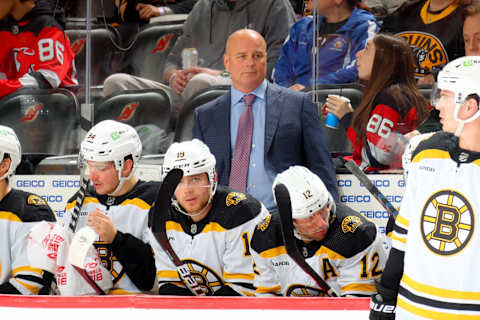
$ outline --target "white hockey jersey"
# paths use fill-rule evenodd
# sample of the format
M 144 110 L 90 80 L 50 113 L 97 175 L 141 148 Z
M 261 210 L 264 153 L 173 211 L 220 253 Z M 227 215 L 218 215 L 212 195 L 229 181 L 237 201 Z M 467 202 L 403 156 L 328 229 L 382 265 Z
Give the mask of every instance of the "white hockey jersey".
M 393 235 L 393 247 L 404 252 L 404 267 L 398 294 L 397 303 L 396 319 L 480 319 L 480 276 L 478 264 L 478 254 L 480 250 L 480 233 L 476 228 L 480 215 L 479 183 L 480 179 L 480 154 L 466 151 L 454 147 L 449 151 L 452 134 L 441 132 L 422 142 L 415 151 L 410 165 L 406 189 Z
M 337 204 L 336 216 L 330 225 L 326 238 L 322 241 L 314 241 L 307 243 L 295 238 L 296 244 L 308 264 L 341 296 L 349 295 L 370 296 L 376 292 L 373 280 L 380 277 L 387 259 L 387 254 L 383 245 L 383 241 L 379 234 L 375 225 L 364 217 L 343 204 Z M 258 295 L 309 296 L 323 296 L 323 292 L 311 277 L 307 274 L 288 256 L 282 237 L 280 218 L 278 214 L 273 214 L 264 219 L 257 227 L 252 238 L 251 246 L 256 268 L 254 284 Z
M 188 217 L 177 211 L 171 205 L 166 223 L 166 227 L 168 239 L 173 249 L 180 259 L 187 264 L 193 276 L 206 295 L 211 295 L 225 285 L 229 286 L 241 295 L 253 295 L 253 262 L 250 251 L 249 242 L 254 229 L 257 223 L 268 214 L 266 208 L 258 201 L 249 195 L 237 192 L 223 186 L 219 186 L 213 199 L 213 205 L 207 216 L 196 224 Z M 157 250 L 156 262 L 159 287 L 166 283 L 172 283 L 178 286 L 185 287 L 180 280 L 175 266 L 163 250 Z
M 12 285 L 20 294 L 38 294 L 44 285 L 44 270 L 33 268 L 29 265 L 27 255 L 27 241 L 28 233 L 33 226 L 43 220 L 48 221 L 55 221 L 55 216 L 53 212 L 44 200 L 38 196 L 33 194 L 18 190 L 12 189 L 0 202 L 0 293 L 8 293 L 12 294 Z M 48 294 L 49 288 L 45 288 L 45 294 Z
M 102 196 L 98 195 L 92 190 L 87 190 L 83 204 L 80 211 L 77 227 L 77 230 L 86 225 L 89 213 L 98 208 L 103 212 L 111 217 L 117 230 L 131 235 L 145 243 L 150 243 L 153 237 L 148 227 L 148 214 L 151 207 L 156 198 L 160 184 L 157 182 L 149 182 L 139 181 L 135 187 L 125 195 L 117 197 Z M 111 272 L 113 283 L 113 289 L 108 292 L 108 294 L 133 294 L 141 292 L 127 275 L 124 268 L 115 255 L 110 244 L 101 241 L 97 241 L 93 243 L 97 250 L 105 268 Z M 76 195 L 74 195 L 67 204 L 64 225 L 69 226 L 71 219 L 71 215 L 76 203 Z

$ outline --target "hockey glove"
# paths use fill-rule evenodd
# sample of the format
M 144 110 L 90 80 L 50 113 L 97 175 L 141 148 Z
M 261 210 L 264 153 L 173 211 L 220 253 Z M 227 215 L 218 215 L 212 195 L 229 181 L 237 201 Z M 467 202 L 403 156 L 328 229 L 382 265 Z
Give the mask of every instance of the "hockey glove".
M 373 295 L 370 302 L 370 309 L 369 320 L 394 320 L 395 316 L 396 302 L 397 292 L 394 290 L 386 288 L 382 285 L 380 279 L 375 281 L 377 291 L 377 294 Z

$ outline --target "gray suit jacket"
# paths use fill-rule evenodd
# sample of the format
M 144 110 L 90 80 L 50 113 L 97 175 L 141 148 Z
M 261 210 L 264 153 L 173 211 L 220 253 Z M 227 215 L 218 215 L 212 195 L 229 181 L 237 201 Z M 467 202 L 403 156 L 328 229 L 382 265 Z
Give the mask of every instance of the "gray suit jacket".
M 268 82 L 266 93 L 265 156 L 265 167 L 269 166 L 275 172 L 279 173 L 294 165 L 302 165 L 307 167 L 321 178 L 337 203 L 338 201 L 338 193 L 336 177 L 316 108 L 308 94 L 288 89 Z M 195 109 L 193 136 L 206 143 L 216 158 L 216 167 L 220 184 L 228 185 L 232 158 L 230 132 L 230 104 L 231 96 L 230 92 Z

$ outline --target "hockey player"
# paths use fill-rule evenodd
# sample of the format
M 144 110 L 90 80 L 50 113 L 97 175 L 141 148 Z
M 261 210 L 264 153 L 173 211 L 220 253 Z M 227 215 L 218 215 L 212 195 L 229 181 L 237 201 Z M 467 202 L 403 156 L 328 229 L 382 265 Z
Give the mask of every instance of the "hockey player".
M 52 274 L 40 269 L 33 268 L 29 265 L 26 253 L 27 243 L 27 234 L 32 227 L 42 220 L 51 221 L 56 221 L 54 213 L 44 200 L 36 195 L 11 188 L 9 184 L 9 179 L 13 174 L 21 159 L 21 148 L 20 143 L 15 133 L 10 127 L 0 126 L 0 254 L 0 294 L 49 294 Z
M 184 175 L 175 191 L 169 211 L 166 223 L 167 236 L 173 249 L 182 261 L 188 264 L 194 277 L 206 295 L 253 295 L 253 263 L 249 248 L 249 241 L 256 225 L 267 213 L 266 209 L 260 202 L 248 195 L 223 186 L 217 186 L 217 179 L 215 169 L 216 160 L 206 145 L 198 139 L 172 144 L 165 155 L 163 171 L 164 176 L 174 168 L 182 169 Z M 157 254 L 157 274 L 159 281 L 159 295 L 192 295 L 179 279 L 175 267 L 164 252 Z
M 420 142 L 412 155 L 406 187 L 399 215 L 396 220 L 393 237 L 393 245 L 381 280 L 377 284 L 378 294 L 372 297 L 370 319 L 469 319 L 480 318 L 480 277 L 477 271 L 477 254 L 480 249 L 480 237 L 475 228 L 480 208 L 480 201 L 478 197 L 478 187 L 480 155 L 480 118 L 479 102 L 480 90 L 480 56 L 471 56 L 457 59 L 447 64 L 438 76 L 438 86 L 441 90 L 439 101 L 435 104 L 440 113 L 440 120 L 443 126 L 443 130 Z
M 375 225 L 353 210 L 342 204 L 336 204 L 321 179 L 303 166 L 293 166 L 277 175 L 273 184 L 273 190 L 277 184 L 283 184 L 289 191 L 296 244 L 308 263 L 327 283 L 331 288 L 341 296 L 370 296 L 376 292 L 373 280 L 381 275 L 387 256 L 378 232 Z M 274 214 L 266 217 L 256 228 L 251 241 L 252 254 L 258 271 L 255 275 L 254 284 L 258 295 L 311 296 L 323 295 L 323 292 L 309 276 L 287 255 L 282 234 L 279 215 Z
M 68 38 L 64 32 L 64 26 L 63 12 L 59 8 L 54 9 L 48 0 L 2 0 L 0 4 L 0 38 L 2 42 L 0 49 L 0 98 L 12 93 L 21 88 L 37 88 L 44 89 L 77 86 L 77 82 L 74 64 L 74 55 Z
M 142 146 L 136 130 L 129 125 L 111 120 L 105 120 L 94 126 L 87 134 L 81 145 L 80 156 L 86 163 L 90 181 L 94 188 L 89 188 L 86 193 L 78 221 L 77 230 L 88 224 L 99 236 L 99 240 L 93 243 L 105 267 L 111 274 L 113 282 L 113 288 L 108 294 L 130 294 L 151 290 L 155 283 L 155 262 L 152 248 L 149 243 L 152 236 L 148 228 L 148 213 L 157 195 L 159 187 L 159 182 L 147 182 L 139 180 L 135 173 L 142 150 Z M 67 202 L 64 224 L 68 226 L 72 218 L 72 211 L 75 206 L 77 194 Z

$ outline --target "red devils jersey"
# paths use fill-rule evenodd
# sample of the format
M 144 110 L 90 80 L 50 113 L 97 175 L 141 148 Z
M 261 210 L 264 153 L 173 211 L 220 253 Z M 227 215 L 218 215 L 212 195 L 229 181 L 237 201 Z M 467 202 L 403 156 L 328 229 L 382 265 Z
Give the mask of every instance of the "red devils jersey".
M 0 98 L 9 94 L 23 87 L 38 88 L 52 88 L 74 86 L 78 84 L 74 64 L 74 57 L 69 40 L 65 34 L 62 27 L 52 15 L 38 12 L 34 7 L 21 21 L 8 20 L 8 23 L 0 24 L 0 37 L 1 41 L 0 52 Z
M 440 68 L 450 61 L 465 55 L 463 39 L 463 22 L 462 13 L 463 7 L 453 4 L 437 12 L 430 12 L 428 8 L 430 0 L 415 0 L 408 1 L 393 14 L 385 19 L 382 27 L 382 31 L 390 32 L 406 40 L 410 46 L 414 55 L 415 61 L 415 74 L 417 78 L 421 78 L 435 69 Z
M 388 94 L 386 88 L 377 95 L 372 103 L 373 107 L 369 120 L 366 127 L 366 144 L 357 141 L 357 135 L 352 126 L 347 129 L 347 136 L 351 142 L 354 148 L 353 153 L 353 159 L 357 164 L 363 168 L 376 169 L 383 169 L 395 167 L 401 167 L 400 158 L 401 154 L 397 155 L 394 148 L 395 144 L 395 133 L 404 134 L 415 129 L 417 124 L 416 106 L 411 106 L 405 116 L 402 117 L 399 111 L 399 107 L 391 95 Z

